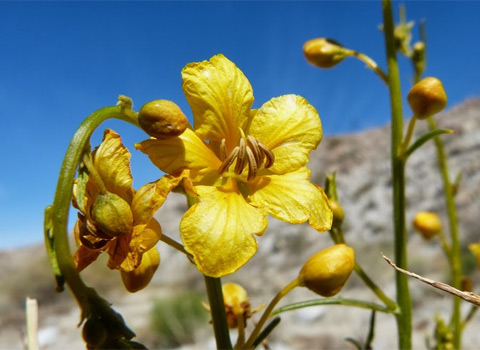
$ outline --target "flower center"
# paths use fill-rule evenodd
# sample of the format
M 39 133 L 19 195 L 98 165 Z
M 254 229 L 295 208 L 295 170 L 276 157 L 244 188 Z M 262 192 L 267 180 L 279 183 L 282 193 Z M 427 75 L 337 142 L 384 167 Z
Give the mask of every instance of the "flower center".
M 218 174 L 221 176 L 226 172 L 233 163 L 235 163 L 234 172 L 235 174 L 240 175 L 247 164 L 248 164 L 248 170 L 247 181 L 253 180 L 261 167 L 270 168 L 274 163 L 275 157 L 272 151 L 259 140 L 249 135 L 250 136 L 245 137 L 242 131 L 242 137 L 241 137 L 238 145 L 227 156 L 227 151 L 225 139 L 222 140 L 220 146 L 220 156 L 222 163 L 218 169 Z

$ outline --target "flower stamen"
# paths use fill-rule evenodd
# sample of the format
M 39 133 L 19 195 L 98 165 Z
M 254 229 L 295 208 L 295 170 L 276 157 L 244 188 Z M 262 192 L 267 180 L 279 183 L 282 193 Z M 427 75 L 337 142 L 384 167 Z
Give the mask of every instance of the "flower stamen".
M 258 168 L 256 160 L 253 152 L 251 148 L 247 146 L 246 151 L 248 158 L 248 164 L 249 168 L 248 172 L 247 181 L 250 181 L 254 179 L 256 175 Z
M 264 154 L 266 158 L 266 161 L 264 166 L 265 168 L 269 168 L 273 165 L 275 160 L 275 156 L 273 152 L 266 146 L 261 142 L 257 140 L 259 148 L 262 150 L 262 154 Z
M 237 157 L 239 152 L 239 148 L 238 146 L 234 148 L 234 149 L 229 155 L 223 162 L 220 166 L 217 171 L 220 176 L 231 166 Z
M 226 160 L 227 156 L 227 152 L 226 141 L 224 137 L 221 141 L 219 149 L 220 153 L 220 159 L 222 162 Z
M 249 135 L 247 139 L 248 144 L 252 151 L 255 158 L 256 164 L 260 165 L 261 164 L 262 164 L 264 157 L 258 145 L 258 143 L 256 139 L 250 135 Z
M 238 153 L 236 165 L 234 170 L 235 174 L 240 175 L 242 172 L 246 164 L 247 159 L 246 156 L 246 147 L 245 140 L 241 137 L 239 144 L 239 151 Z

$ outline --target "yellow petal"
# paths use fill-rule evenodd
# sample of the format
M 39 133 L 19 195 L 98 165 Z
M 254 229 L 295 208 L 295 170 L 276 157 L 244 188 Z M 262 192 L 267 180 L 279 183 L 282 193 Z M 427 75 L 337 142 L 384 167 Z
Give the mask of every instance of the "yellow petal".
M 147 223 L 161 206 L 165 201 L 168 195 L 179 183 L 182 180 L 183 176 L 177 176 L 165 175 L 159 180 L 154 182 L 148 183 L 140 188 L 136 193 L 133 199 L 131 208 L 132 210 L 135 225 Z
M 132 293 L 136 292 L 146 287 L 151 280 L 160 263 L 160 256 L 158 251 L 156 248 L 152 248 L 144 254 L 143 254 L 141 262 L 139 267 L 132 271 L 128 272 L 121 271 L 122 280 L 127 290 Z
M 331 229 L 333 215 L 329 205 L 327 197 L 321 188 L 311 183 L 309 179 L 311 173 L 305 166 L 294 172 L 281 175 L 262 176 L 249 183 L 249 199 L 252 205 L 262 209 L 266 213 L 284 221 L 295 224 L 301 223 L 309 220 L 309 224 L 318 231 L 322 232 Z
M 302 97 L 294 95 L 284 95 L 270 100 L 261 107 L 256 113 L 251 123 L 249 134 L 257 138 L 265 145 L 272 150 L 275 156 L 275 161 L 270 170 L 278 174 L 293 171 L 305 165 L 309 159 L 309 153 L 318 146 L 322 137 L 322 128 L 320 119 L 316 110 Z
M 133 193 L 131 188 L 133 181 L 130 169 L 130 154 L 129 152 L 122 143 L 119 135 L 111 129 L 105 129 L 104 136 L 102 143 L 96 151 L 93 162 L 103 181 L 108 190 L 118 195 L 129 202 Z
M 192 172 L 191 177 L 201 176 L 213 171 L 216 171 L 221 164 L 220 160 L 216 156 L 198 136 L 192 130 L 188 129 L 178 137 L 165 140 L 149 139 L 135 145 L 136 148 L 148 155 L 152 162 L 161 170 L 167 173 L 172 174 L 184 169 L 190 169 Z
M 180 224 L 180 230 L 185 249 L 194 256 L 194 260 L 199 270 L 208 276 L 219 277 L 232 273 L 245 264 L 255 253 L 257 249 L 257 244 L 253 234 L 262 235 L 268 224 L 266 217 L 257 209 L 247 204 L 241 194 L 234 190 L 229 190 L 208 186 L 196 186 L 200 201 L 189 209 L 185 214 Z
M 183 83 L 182 87 L 193 112 L 195 132 L 204 140 L 219 141 L 226 137 L 227 149 L 231 151 L 236 146 L 240 136 L 238 127 L 244 127 L 249 117 L 249 111 L 254 99 L 252 88 L 248 80 L 240 69 L 223 55 L 219 54 L 206 61 L 190 63 L 182 70 Z

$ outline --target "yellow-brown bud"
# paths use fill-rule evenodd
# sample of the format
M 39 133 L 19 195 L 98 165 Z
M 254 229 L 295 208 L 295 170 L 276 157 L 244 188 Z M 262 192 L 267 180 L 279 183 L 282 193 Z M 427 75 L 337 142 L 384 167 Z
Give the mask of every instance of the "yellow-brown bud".
M 441 222 L 439 218 L 435 213 L 427 212 L 418 212 L 415 216 L 413 220 L 413 225 L 416 231 L 422 235 L 427 240 L 432 238 L 436 235 L 441 232 L 442 228 Z
M 98 195 L 92 209 L 92 218 L 95 223 L 95 228 L 102 233 L 110 237 L 116 237 L 131 233 L 133 228 L 133 215 L 131 211 L 130 206 L 126 201 L 119 196 L 113 193 L 107 192 L 108 193 Z
M 121 275 L 123 283 L 125 287 L 129 292 L 133 293 L 138 291 L 146 287 L 150 282 L 152 278 L 160 263 L 160 256 L 158 250 L 154 247 L 143 254 L 141 262 L 139 267 L 132 271 L 128 272 L 121 271 Z
M 342 288 L 348 279 L 354 267 L 354 250 L 344 244 L 338 244 L 319 252 L 311 257 L 305 264 L 301 270 L 298 277 L 299 285 L 304 286 L 316 293 L 325 297 L 330 297 L 338 293 Z
M 98 319 L 94 317 L 90 317 L 85 323 L 82 330 L 82 336 L 87 345 L 93 348 L 100 348 L 106 341 L 108 336 L 108 332 L 104 324 Z
M 246 326 L 246 321 L 251 315 L 251 308 L 248 296 L 246 291 L 241 285 L 234 283 L 227 283 L 222 286 L 222 290 L 223 294 L 225 307 L 226 311 L 227 321 L 230 328 L 237 328 L 239 321 L 243 321 Z
M 178 136 L 184 132 L 188 125 L 188 121 L 186 117 L 179 107 L 174 102 L 167 100 L 154 100 L 144 105 L 140 110 L 138 114 L 138 121 L 143 130 L 149 135 L 158 139 L 166 139 Z
M 426 77 L 412 87 L 407 98 L 410 106 L 415 115 L 419 119 L 424 119 L 438 113 L 444 109 L 447 103 L 447 96 L 442 83 L 439 79 L 432 77 Z
M 332 226 L 335 227 L 339 227 L 342 223 L 344 219 L 344 212 L 342 206 L 335 200 L 330 199 L 329 201 L 333 214 L 333 221 Z
M 341 46 L 340 44 L 333 40 L 325 38 L 318 38 L 307 41 L 303 46 L 303 51 L 306 58 L 308 62 L 315 66 L 322 68 L 330 68 L 338 64 L 345 58 L 351 55 L 351 51 Z

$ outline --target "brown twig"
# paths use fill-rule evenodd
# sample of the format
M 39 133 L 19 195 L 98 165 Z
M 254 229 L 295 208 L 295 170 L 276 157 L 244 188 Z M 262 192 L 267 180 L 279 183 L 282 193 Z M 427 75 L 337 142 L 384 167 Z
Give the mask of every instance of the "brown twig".
M 480 306 L 480 295 L 470 292 L 461 291 L 447 284 L 429 279 L 403 269 L 398 267 L 387 257 L 381 252 L 383 258 L 394 268 L 399 271 L 407 275 L 415 278 L 425 283 L 430 285 L 435 288 L 456 296 L 462 299 L 475 305 Z

